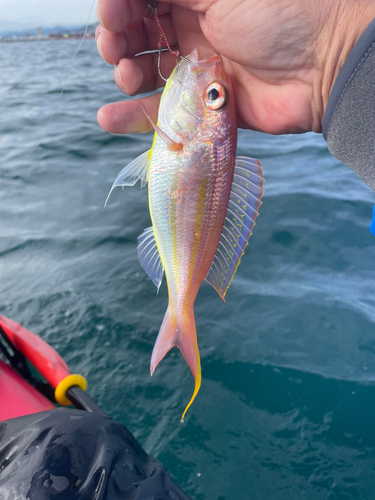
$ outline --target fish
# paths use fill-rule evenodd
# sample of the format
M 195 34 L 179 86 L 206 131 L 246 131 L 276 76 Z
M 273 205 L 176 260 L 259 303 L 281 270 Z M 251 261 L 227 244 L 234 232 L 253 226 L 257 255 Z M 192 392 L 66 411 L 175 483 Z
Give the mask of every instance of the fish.
M 210 283 L 224 301 L 227 290 L 240 262 L 257 217 L 264 186 L 263 171 L 259 160 L 236 155 L 237 135 L 235 104 L 231 81 L 218 54 L 200 60 L 195 49 L 178 63 L 167 81 L 161 97 L 157 123 L 144 111 L 155 131 L 152 147 L 124 168 L 118 175 L 109 193 L 117 186 L 134 186 L 139 179 L 143 188 L 148 182 L 149 207 L 152 224 L 138 237 L 138 257 L 142 267 L 159 290 L 165 272 L 169 295 L 169 303 L 152 352 L 150 367 L 151 374 L 170 349 L 177 346 L 195 378 L 194 392 L 182 415 L 183 419 L 201 387 L 201 367 L 193 308 L 197 293 L 204 279 Z

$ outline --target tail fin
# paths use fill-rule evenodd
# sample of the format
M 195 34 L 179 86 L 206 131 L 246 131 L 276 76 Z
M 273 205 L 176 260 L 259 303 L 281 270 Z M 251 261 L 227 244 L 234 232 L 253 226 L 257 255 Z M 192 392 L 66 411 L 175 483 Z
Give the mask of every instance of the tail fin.
M 197 343 L 195 323 L 193 311 L 189 314 L 184 315 L 183 318 L 176 317 L 172 309 L 169 304 L 152 353 L 150 369 L 152 375 L 156 367 L 172 347 L 175 346 L 180 350 L 186 362 L 190 368 L 195 380 L 195 386 L 193 395 L 182 415 L 182 421 L 188 409 L 198 393 L 201 383 L 201 372 L 199 352 Z

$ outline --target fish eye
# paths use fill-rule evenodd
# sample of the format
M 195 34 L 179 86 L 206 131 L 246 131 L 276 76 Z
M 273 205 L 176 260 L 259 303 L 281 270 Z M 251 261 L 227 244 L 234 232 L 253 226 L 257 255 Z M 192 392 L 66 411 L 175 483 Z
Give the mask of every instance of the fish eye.
M 209 110 L 217 110 L 223 107 L 227 100 L 226 95 L 226 91 L 223 85 L 219 83 L 214 83 L 209 85 L 205 91 L 204 95 L 204 99 L 205 105 Z

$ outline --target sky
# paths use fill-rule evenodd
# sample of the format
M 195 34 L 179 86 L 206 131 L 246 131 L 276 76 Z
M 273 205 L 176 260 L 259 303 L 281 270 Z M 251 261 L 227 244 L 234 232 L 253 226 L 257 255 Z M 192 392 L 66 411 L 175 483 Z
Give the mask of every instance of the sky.
M 0 0 L 0 31 L 8 30 L 17 30 L 34 29 L 37 27 L 52 27 L 58 25 L 86 25 L 91 6 L 95 4 L 91 12 L 89 23 L 97 22 L 97 18 L 95 12 L 96 0 Z

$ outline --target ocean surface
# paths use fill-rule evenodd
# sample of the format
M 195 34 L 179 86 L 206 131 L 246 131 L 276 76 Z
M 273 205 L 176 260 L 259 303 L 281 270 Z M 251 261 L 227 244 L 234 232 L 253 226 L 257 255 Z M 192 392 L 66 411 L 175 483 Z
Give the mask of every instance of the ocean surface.
M 73 61 L 78 42 L 66 41 L 0 44 L 0 313 L 19 322 L 45 339 L 63 356 L 73 373 L 81 373 L 88 378 L 88 392 L 111 417 L 126 425 L 150 454 L 161 460 L 183 490 L 195 500 L 311 500 L 374 499 L 375 481 L 375 238 L 369 231 L 375 195 L 354 173 L 330 155 L 320 134 L 276 137 L 249 131 L 239 132 L 238 154 L 259 158 L 264 166 L 265 192 L 257 225 L 224 303 L 207 283 L 203 284 L 196 300 L 195 313 L 202 365 L 202 388 L 182 425 L 179 418 L 193 391 L 193 377 L 177 349 L 172 350 L 150 378 L 149 369 L 150 356 L 168 301 L 165 281 L 159 295 L 137 261 L 137 238 L 150 224 L 146 189 L 137 187 L 115 190 L 106 209 L 103 205 L 116 174 L 130 161 L 150 147 L 152 135 L 115 136 L 103 131 L 96 122 L 96 111 L 106 103 L 126 99 L 113 82 L 112 69 L 100 59 L 93 40 L 86 40 Z

